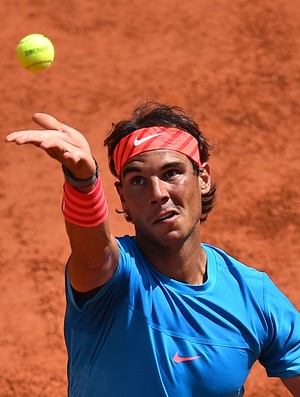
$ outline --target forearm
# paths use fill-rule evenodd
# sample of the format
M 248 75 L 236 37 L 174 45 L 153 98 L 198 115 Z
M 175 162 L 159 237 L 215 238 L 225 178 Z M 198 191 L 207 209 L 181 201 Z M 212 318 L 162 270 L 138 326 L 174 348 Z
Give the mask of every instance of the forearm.
M 62 209 L 66 222 L 66 229 L 69 237 L 71 249 L 71 255 L 68 268 L 70 280 L 74 288 L 80 291 L 84 291 L 95 288 L 105 283 L 112 275 L 118 263 L 118 250 L 116 242 L 110 230 L 108 219 L 108 208 L 101 180 L 98 176 L 98 169 L 95 174 L 85 182 L 77 179 L 74 180 L 72 175 L 67 175 L 67 181 L 64 186 L 64 195 L 62 203 Z M 73 187 L 69 183 L 79 187 Z M 69 171 L 64 169 L 65 174 Z M 92 181 L 92 185 L 88 183 Z
M 66 221 L 66 230 L 69 238 L 71 250 L 71 254 L 68 267 L 68 273 L 72 286 L 79 291 L 87 291 L 105 284 L 112 276 L 118 264 L 118 249 L 116 241 L 110 230 L 108 221 L 99 226 L 91 228 L 81 227 Z
M 118 265 L 118 248 L 115 238 L 112 236 L 107 218 L 107 207 L 103 189 L 99 191 L 99 180 L 97 165 L 92 155 L 88 141 L 80 132 L 49 115 L 41 113 L 36 113 L 33 118 L 35 122 L 41 126 L 43 130 L 28 130 L 13 132 L 6 137 L 6 142 L 14 142 L 19 145 L 31 144 L 46 152 L 52 158 L 60 162 L 69 185 L 64 191 L 64 196 L 62 209 L 66 219 L 66 227 L 71 247 L 71 255 L 68 268 L 70 280 L 74 288 L 80 291 L 86 291 L 104 284 L 112 275 Z M 95 186 L 98 190 L 93 193 Z

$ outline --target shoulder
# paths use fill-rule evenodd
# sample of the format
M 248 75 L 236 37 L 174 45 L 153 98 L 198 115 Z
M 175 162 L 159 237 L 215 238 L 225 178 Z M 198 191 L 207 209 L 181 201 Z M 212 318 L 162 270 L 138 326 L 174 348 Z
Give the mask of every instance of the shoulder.
M 135 250 L 136 245 L 135 241 L 135 237 L 130 235 L 123 235 L 125 236 L 117 237 L 116 238 L 119 248 L 126 252 L 126 251 L 131 252 L 129 251 Z
M 255 279 L 256 284 L 258 279 L 263 283 L 266 276 L 266 273 L 265 273 L 245 264 L 232 256 L 222 249 L 208 244 L 201 244 L 207 253 L 208 259 L 215 261 L 219 269 L 230 274 L 235 277 L 239 277 L 249 279 Z
M 135 236 L 126 235 L 125 236 L 119 237 L 116 238 L 117 241 L 120 254 L 120 262 L 136 261 L 143 260 L 143 257 L 140 251 L 137 246 Z
M 147 274 L 147 278 L 148 276 L 150 266 L 148 262 L 137 246 L 135 237 L 133 236 L 126 235 L 121 237 L 117 237 L 117 241 L 119 249 L 120 257 L 118 269 L 121 274 L 125 273 L 126 274 L 130 274 L 132 278 L 134 274 L 139 276 Z
M 299 312 L 287 297 L 270 278 L 266 273 L 246 265 L 228 254 L 223 250 L 219 248 L 205 244 L 203 246 L 208 254 L 208 259 L 213 258 L 218 269 L 218 279 L 221 286 L 227 290 L 229 295 L 238 290 L 246 301 L 252 304 L 246 307 L 255 307 L 256 312 L 260 311 L 267 323 L 266 327 L 275 331 L 283 328 L 282 323 L 282 318 L 286 318 L 284 323 L 287 328 L 296 323 L 299 328 Z
M 266 272 L 257 269 L 253 267 L 249 266 L 228 254 L 228 253 L 221 249 L 207 244 L 203 244 L 204 249 L 208 252 L 208 256 L 216 261 L 218 267 L 221 272 L 229 274 L 236 279 L 238 279 L 243 282 L 256 289 L 261 288 L 264 295 L 265 299 L 277 301 L 275 300 L 279 298 L 283 301 L 289 302 L 289 300 L 283 293 L 269 276 Z
M 269 318 L 270 314 L 278 311 L 278 302 L 285 308 L 291 304 L 288 299 L 265 272 L 259 270 L 247 265 L 230 255 L 222 249 L 210 245 L 204 244 L 203 247 L 206 250 L 208 258 L 208 264 L 209 266 L 209 261 L 214 262 L 218 273 L 218 281 L 219 285 L 232 293 L 235 291 L 239 291 L 242 295 L 244 299 L 251 301 L 252 305 L 255 304 L 257 310 L 259 306 L 260 308 Z

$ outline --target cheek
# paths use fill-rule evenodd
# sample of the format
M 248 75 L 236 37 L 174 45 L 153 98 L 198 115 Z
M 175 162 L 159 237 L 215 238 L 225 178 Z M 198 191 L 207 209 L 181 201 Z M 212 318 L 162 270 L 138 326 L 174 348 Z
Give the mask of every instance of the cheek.
M 141 192 L 137 193 L 138 192 L 127 192 L 124 196 L 125 204 L 127 207 L 135 209 L 143 206 L 145 199 L 143 195 Z
M 141 217 L 143 213 L 145 213 L 146 206 L 145 204 L 145 200 L 142 194 L 125 194 L 124 196 L 124 200 L 123 209 L 127 210 L 130 214 L 132 219 L 135 220 Z
M 187 185 L 182 193 L 183 200 L 182 204 L 184 208 L 188 211 L 189 215 L 193 218 L 195 217 L 197 220 L 201 215 L 202 211 L 202 207 L 201 192 L 198 185 L 190 183 L 192 184 L 188 185 Z
M 183 198 L 189 202 L 201 202 L 201 190 L 198 183 L 195 179 L 190 180 L 184 182 L 184 183 L 177 185 L 175 189 L 174 190 L 174 194 L 178 195 L 178 197 L 182 197 Z

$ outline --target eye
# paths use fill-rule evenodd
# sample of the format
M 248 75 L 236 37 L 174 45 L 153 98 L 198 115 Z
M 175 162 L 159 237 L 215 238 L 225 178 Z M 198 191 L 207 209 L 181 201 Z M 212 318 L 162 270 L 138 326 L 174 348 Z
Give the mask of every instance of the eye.
M 179 174 L 178 170 L 173 169 L 169 169 L 171 170 L 166 171 L 164 175 L 164 176 L 166 180 L 169 179 L 170 179 L 178 175 Z
M 131 183 L 136 186 L 139 186 L 143 184 L 144 182 L 144 178 L 140 176 L 134 176 L 136 177 L 132 178 Z

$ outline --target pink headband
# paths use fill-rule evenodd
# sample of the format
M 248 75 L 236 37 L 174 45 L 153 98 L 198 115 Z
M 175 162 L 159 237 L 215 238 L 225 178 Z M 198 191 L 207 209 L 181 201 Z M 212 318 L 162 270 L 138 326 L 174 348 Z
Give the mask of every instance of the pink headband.
M 197 163 L 201 168 L 201 163 L 198 142 L 191 134 L 183 130 L 177 128 L 169 127 L 153 126 L 155 127 L 148 127 L 139 129 L 124 137 L 117 145 L 113 154 L 113 158 L 118 176 L 120 175 L 121 169 L 125 162 L 132 157 L 144 152 L 154 150 L 170 150 L 179 152 L 186 155 Z

